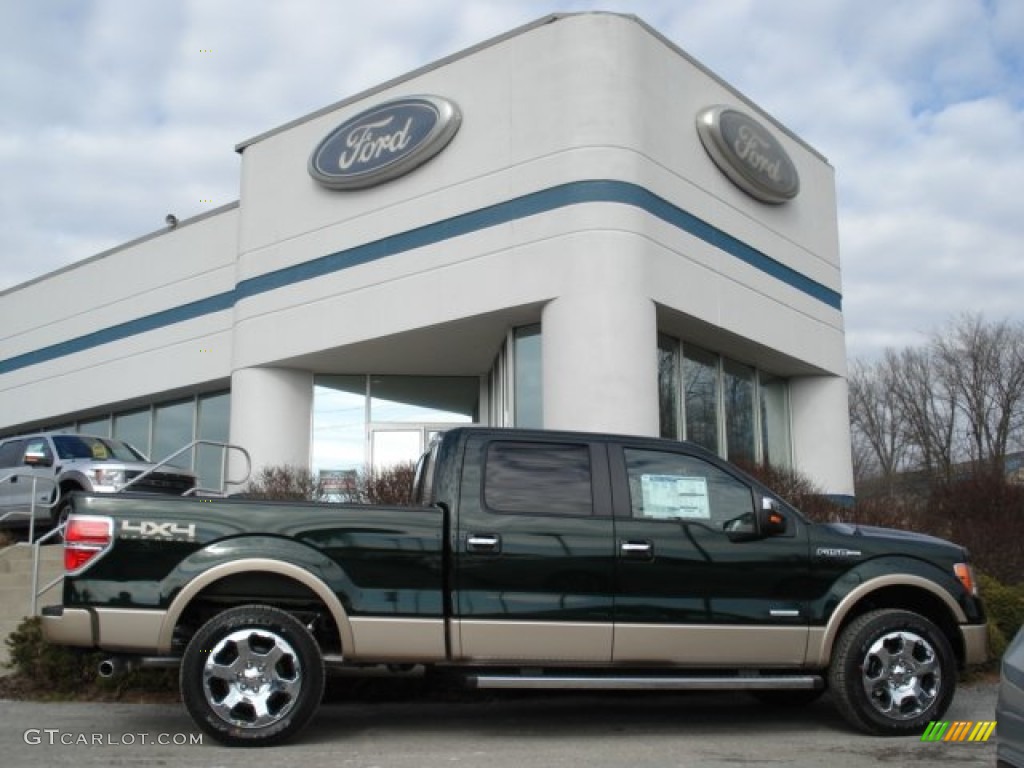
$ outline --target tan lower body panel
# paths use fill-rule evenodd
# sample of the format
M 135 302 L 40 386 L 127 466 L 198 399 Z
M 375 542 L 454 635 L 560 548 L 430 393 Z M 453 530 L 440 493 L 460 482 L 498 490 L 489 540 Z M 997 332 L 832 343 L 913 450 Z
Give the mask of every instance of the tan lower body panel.
M 613 626 L 609 623 L 502 621 L 461 620 L 454 622 L 454 635 L 459 641 L 453 651 L 454 657 L 458 660 L 538 664 L 547 663 L 559 664 L 574 663 L 607 663 L 611 661 Z
M 98 627 L 97 638 L 97 646 L 107 650 L 121 650 L 144 654 L 155 653 L 158 647 L 160 631 L 166 615 L 166 611 L 110 608 L 94 608 Z
M 988 629 L 986 624 L 980 625 L 961 625 L 960 630 L 963 640 L 965 652 L 965 665 L 971 665 L 985 663 L 988 659 Z
M 441 661 L 446 659 L 445 636 L 445 622 L 441 619 L 379 618 L 360 618 L 352 617 L 350 621 L 354 640 L 352 650 L 344 652 L 346 660 L 371 661 L 398 661 L 408 663 L 425 663 Z
M 629 664 L 671 664 L 705 666 L 734 666 L 800 667 L 804 665 L 808 636 L 808 627 L 770 627 L 748 626 L 635 624 L 619 624 L 615 627 L 614 662 Z
M 51 644 L 61 646 L 92 647 L 96 645 L 96 638 L 94 633 L 92 613 L 86 609 L 64 608 L 62 614 L 58 616 L 42 615 L 41 620 L 42 632 L 46 641 Z

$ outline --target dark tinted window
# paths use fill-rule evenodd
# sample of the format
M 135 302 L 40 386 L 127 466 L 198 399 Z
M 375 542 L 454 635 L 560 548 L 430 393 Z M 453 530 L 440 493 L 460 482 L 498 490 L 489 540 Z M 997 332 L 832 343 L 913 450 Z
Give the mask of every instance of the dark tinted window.
M 22 464 L 24 440 L 11 440 L 0 445 L 0 467 L 7 468 L 16 467 Z
M 484 493 L 485 506 L 494 511 L 509 513 L 590 516 L 593 508 L 589 450 L 587 446 L 538 443 L 495 442 L 488 447 L 485 472 Z
M 752 530 L 754 509 L 752 491 L 746 484 L 706 461 L 689 455 L 627 448 L 625 452 L 631 499 L 632 513 L 634 518 L 673 520 L 702 523 L 718 530 Z

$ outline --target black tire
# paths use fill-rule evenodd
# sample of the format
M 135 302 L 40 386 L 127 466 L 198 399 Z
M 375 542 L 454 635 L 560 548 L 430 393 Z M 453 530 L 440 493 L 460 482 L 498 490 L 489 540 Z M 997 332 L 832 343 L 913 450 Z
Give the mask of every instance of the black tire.
M 892 736 L 919 735 L 930 721 L 941 719 L 952 700 L 957 680 L 956 662 L 948 640 L 932 622 L 919 614 L 900 610 L 884 609 L 870 612 L 859 617 L 843 630 L 834 648 L 829 675 L 830 688 L 839 711 L 850 724 L 863 731 L 877 735 Z
M 231 746 L 264 746 L 281 743 L 293 736 L 306 725 L 315 713 L 323 696 L 325 678 L 323 660 L 318 644 L 304 625 L 289 613 L 270 606 L 246 605 L 227 610 L 215 616 L 199 629 L 188 644 L 180 667 L 180 684 L 183 703 L 197 725 L 216 740 Z
M 768 690 L 754 690 L 749 692 L 755 699 L 764 704 L 776 707 L 793 708 L 806 706 L 820 699 L 825 694 L 825 688 L 817 689 L 790 689 Z
M 64 537 L 63 528 L 72 510 L 71 506 L 70 495 L 72 492 L 80 489 L 74 488 L 62 490 L 58 500 L 51 509 L 50 516 L 51 525 L 53 529 L 61 528 L 62 531 L 58 537 L 58 541 L 63 541 Z
M 65 493 L 55 505 L 51 514 L 51 520 L 54 527 L 62 526 L 66 523 L 67 519 L 71 512 L 71 505 L 69 496 Z

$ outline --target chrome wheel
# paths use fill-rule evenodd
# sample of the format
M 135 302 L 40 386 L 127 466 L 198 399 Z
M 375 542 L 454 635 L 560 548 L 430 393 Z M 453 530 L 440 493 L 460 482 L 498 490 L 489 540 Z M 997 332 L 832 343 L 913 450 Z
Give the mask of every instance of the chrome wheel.
M 228 634 L 211 649 L 203 668 L 203 688 L 208 703 L 213 712 L 226 722 L 241 728 L 261 728 L 271 725 L 287 716 L 297 702 L 303 684 L 302 667 L 298 654 L 284 638 L 267 630 L 243 629 Z
M 319 645 L 307 627 L 293 615 L 277 607 L 253 604 L 229 608 L 211 617 L 191 638 L 182 657 L 180 676 L 183 703 L 197 725 L 223 744 L 251 746 L 282 743 L 293 736 L 309 722 L 319 705 L 324 689 L 324 664 Z
M 951 703 L 956 687 L 956 658 L 948 640 L 935 623 L 921 614 L 897 609 L 880 609 L 860 615 L 844 628 L 834 648 L 829 673 L 829 685 L 834 701 L 845 718 L 857 728 L 877 735 L 902 736 L 918 733 L 931 721 L 941 718 Z
M 939 695 L 942 681 L 941 667 L 936 651 L 925 638 L 911 631 L 902 630 L 890 632 L 878 638 L 869 648 L 863 661 L 862 682 L 871 704 L 880 713 L 888 717 L 901 720 L 915 718 L 930 707 Z

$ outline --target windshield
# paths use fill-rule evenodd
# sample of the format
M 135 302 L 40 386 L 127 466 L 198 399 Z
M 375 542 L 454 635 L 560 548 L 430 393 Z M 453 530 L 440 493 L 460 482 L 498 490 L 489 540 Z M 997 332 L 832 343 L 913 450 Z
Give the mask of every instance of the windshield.
M 65 460 L 84 459 L 96 461 L 146 461 L 145 457 L 127 444 L 117 440 L 81 435 L 59 435 L 53 437 L 58 457 Z

